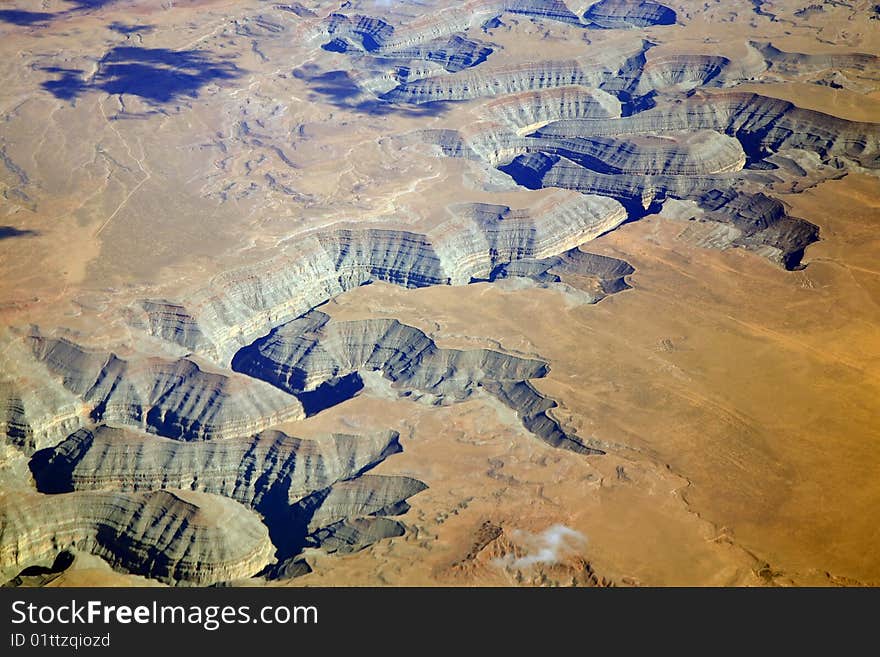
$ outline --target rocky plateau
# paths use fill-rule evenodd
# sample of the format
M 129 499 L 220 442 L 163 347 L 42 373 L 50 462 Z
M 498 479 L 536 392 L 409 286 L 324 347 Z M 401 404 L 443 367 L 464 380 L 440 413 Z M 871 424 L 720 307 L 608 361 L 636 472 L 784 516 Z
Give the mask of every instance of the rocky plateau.
M 0 576 L 11 585 L 88 585 L 154 581 L 166 585 L 697 585 L 877 583 L 880 574 L 874 527 L 879 490 L 861 470 L 880 463 L 875 446 L 834 449 L 827 443 L 876 436 L 877 368 L 876 226 L 880 168 L 880 25 L 867 2 L 690 2 L 545 0 L 234 2 L 219 0 L 97 2 L 15 0 L 0 7 L 0 314 Z M 848 493 L 822 512 L 843 528 L 839 539 L 805 510 L 831 497 L 825 467 Z M 780 523 L 787 512 L 803 520 L 795 538 Z

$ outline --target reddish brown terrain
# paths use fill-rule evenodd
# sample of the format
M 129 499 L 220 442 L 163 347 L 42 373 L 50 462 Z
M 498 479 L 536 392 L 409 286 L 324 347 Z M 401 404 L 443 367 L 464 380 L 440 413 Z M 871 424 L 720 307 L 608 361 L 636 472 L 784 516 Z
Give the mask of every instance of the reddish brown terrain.
M 10 585 L 475 586 L 880 585 L 880 266 L 880 184 L 880 15 L 872 2 L 695 2 L 505 0 L 293 3 L 18 0 L 0 5 L 0 570 Z

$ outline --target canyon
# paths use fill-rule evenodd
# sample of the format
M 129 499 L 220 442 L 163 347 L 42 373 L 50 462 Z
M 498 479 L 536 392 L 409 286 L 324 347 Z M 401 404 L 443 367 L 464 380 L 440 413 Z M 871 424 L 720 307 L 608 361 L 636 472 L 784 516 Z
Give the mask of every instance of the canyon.
M 12 585 L 298 586 L 303 585 L 839 585 L 880 583 L 876 522 L 878 307 L 876 262 L 880 145 L 880 24 L 865 1 L 800 3 L 513 0 L 270 3 L 191 0 L 172 4 L 17 0 L 1 10 L 0 263 L 0 579 Z

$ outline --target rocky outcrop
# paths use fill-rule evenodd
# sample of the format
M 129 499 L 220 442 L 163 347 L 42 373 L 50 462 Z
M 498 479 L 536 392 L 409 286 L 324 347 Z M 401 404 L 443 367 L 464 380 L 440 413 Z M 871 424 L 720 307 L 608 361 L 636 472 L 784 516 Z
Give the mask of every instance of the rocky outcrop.
M 316 413 L 345 399 L 336 393 L 340 387 L 356 392 L 360 389 L 360 372 L 380 372 L 400 395 L 436 404 L 452 403 L 468 399 L 481 389 L 497 396 L 516 411 L 526 427 L 546 443 L 581 453 L 592 453 L 578 437 L 567 433 L 543 411 L 556 405 L 526 384 L 526 380 L 545 376 L 549 370 L 546 362 L 518 357 L 487 349 L 465 351 L 440 348 L 420 330 L 389 319 L 334 322 L 324 313 L 313 311 L 272 331 L 268 336 L 241 350 L 232 361 L 235 370 L 266 381 L 301 399 L 306 410 Z M 536 274 L 542 277 L 555 267 L 577 267 L 576 257 L 570 264 L 565 261 L 532 264 Z M 599 263 L 623 275 L 619 261 Z M 359 384 L 352 387 L 352 378 Z
M 879 58 L 875 55 L 864 53 L 845 53 L 811 54 L 788 52 L 779 49 L 769 42 L 750 41 L 750 45 L 761 53 L 772 71 L 786 74 L 797 75 L 809 74 L 831 69 L 835 70 L 848 69 L 859 71 L 865 71 L 876 65 Z
M 377 522 L 387 516 L 396 516 L 406 513 L 410 507 L 406 500 L 427 488 L 423 482 L 408 477 L 383 475 L 363 474 L 357 477 L 336 483 L 326 488 L 318 490 L 291 506 L 286 504 L 266 505 L 264 514 L 276 551 L 277 563 L 269 567 L 263 575 L 271 579 L 290 576 L 287 572 L 305 547 L 321 547 L 331 551 L 349 551 L 362 548 L 382 538 L 402 535 L 405 527 L 397 521 Z
M 381 540 L 403 536 L 406 530 L 400 522 L 387 517 L 369 517 L 365 518 L 355 518 L 334 523 L 315 532 L 308 539 L 308 544 L 319 547 L 326 552 L 343 554 L 357 551 L 373 544 Z
M 59 552 L 69 549 L 93 552 L 115 567 L 173 584 L 207 585 L 226 580 L 254 575 L 268 563 L 274 550 L 266 528 L 257 515 L 230 499 L 198 492 L 166 490 L 146 493 L 81 492 L 58 495 L 7 493 L 0 496 L 0 569 L 10 577 L 26 566 L 52 563 Z
M 565 23 L 580 25 L 580 19 L 568 6 L 563 0 L 503 0 L 499 4 L 502 10 L 510 13 L 524 15 L 534 19 L 559 21 Z
M 76 491 L 148 491 L 164 489 L 184 489 L 224 495 L 260 511 L 265 500 L 271 499 L 273 504 L 282 499 L 291 504 L 338 481 L 354 477 L 401 449 L 396 432 L 381 432 L 364 435 L 333 434 L 309 440 L 293 437 L 276 430 L 265 431 L 252 437 L 202 442 L 182 442 L 122 429 L 101 426 L 91 430 L 79 430 L 55 447 L 35 456 L 30 465 L 39 490 L 49 493 Z
M 635 272 L 632 266 L 624 261 L 610 257 L 587 253 L 578 249 L 574 249 L 561 255 L 540 259 L 523 259 L 504 264 L 494 269 L 490 276 L 492 281 L 515 277 L 525 277 L 542 284 L 566 283 L 599 296 L 618 292 L 629 288 L 625 277 Z
M 163 300 L 143 300 L 140 305 L 147 322 L 149 332 L 153 335 L 185 347 L 193 351 L 202 350 L 210 346 L 210 342 L 202 332 L 195 318 L 181 305 Z
M 409 83 L 404 83 L 380 96 L 388 102 L 417 104 L 485 98 L 573 86 L 603 88 L 607 83 L 616 88 L 621 77 L 636 79 L 644 61 L 644 52 L 652 45 L 646 41 L 637 47 L 624 50 L 610 49 L 602 58 L 538 61 L 512 66 L 498 67 L 491 70 L 482 68 L 435 76 Z
M 563 526 L 554 526 L 547 530 L 544 535 L 553 537 L 548 544 L 540 542 L 542 537 L 515 529 L 507 531 L 503 526 L 487 519 L 473 532 L 473 542 L 468 552 L 439 571 L 441 575 L 461 585 L 491 572 L 495 577 L 503 572 L 505 585 L 543 586 L 602 587 L 615 586 L 613 581 L 598 574 L 591 563 L 578 553 L 583 548 L 557 550 L 559 543 L 556 539 L 564 543 L 566 533 L 575 544 L 579 535 Z
M 330 50 L 341 51 L 354 46 L 361 50 L 369 52 L 376 52 L 383 49 L 394 33 L 394 26 L 381 18 L 359 15 L 348 16 L 343 14 L 330 14 L 325 31 L 334 38 L 323 48 Z
M 675 100 L 656 96 L 656 106 L 624 116 L 603 116 L 594 103 L 582 102 L 579 117 L 544 122 L 545 114 L 530 113 L 527 102 L 535 102 L 549 92 L 512 96 L 528 101 L 513 104 L 516 113 L 497 114 L 496 122 L 475 125 L 461 132 L 440 129 L 419 134 L 420 139 L 438 145 L 444 155 L 482 161 L 509 174 L 519 185 L 532 189 L 555 187 L 616 199 L 626 208 L 632 220 L 659 209 L 667 199 L 692 200 L 707 213 L 705 219 L 731 225 L 725 245 L 751 248 L 788 268 L 798 268 L 806 246 L 819 239 L 816 226 L 787 215 L 781 205 L 762 192 L 776 184 L 784 191 L 796 191 L 838 174 L 849 165 L 880 169 L 880 125 L 848 121 L 755 94 L 730 91 L 697 94 Z M 635 93 L 644 93 L 648 87 L 662 87 L 665 92 L 688 87 L 696 80 L 701 85 L 727 67 L 727 61 L 706 56 L 689 56 L 682 58 L 653 58 L 644 63 L 640 76 L 619 78 L 617 93 L 626 96 L 636 81 Z M 488 107 L 506 107 L 502 101 L 493 101 Z M 517 267 L 501 267 L 511 272 Z
M 720 186 L 727 187 L 733 183 L 733 176 L 726 174 L 704 176 L 690 175 L 642 174 L 638 175 L 606 173 L 561 156 L 538 151 L 525 155 L 518 156 L 509 164 L 498 168 L 507 173 L 518 183 L 531 189 L 538 189 L 546 187 L 557 187 L 579 191 L 586 194 L 598 194 L 613 197 L 619 201 L 637 218 L 655 203 L 660 202 L 666 198 L 698 198 L 703 194 Z M 598 166 L 605 168 L 600 162 Z
M 329 39 L 321 46 L 326 50 L 337 52 L 359 51 L 387 59 L 421 60 L 442 63 L 446 71 L 456 71 L 478 65 L 492 52 L 492 48 L 464 34 L 470 28 L 486 24 L 504 14 L 523 16 L 538 21 L 555 21 L 577 25 L 582 25 L 580 18 L 561 0 L 473 0 L 445 8 L 435 20 L 418 19 L 395 25 L 390 21 L 398 17 L 391 13 L 385 16 L 350 15 L 338 12 L 330 14 L 319 34 Z
M 36 588 L 46 586 L 63 574 L 76 560 L 76 555 L 72 552 L 64 550 L 58 553 L 51 565 L 34 565 L 24 568 L 20 573 L 3 584 L 3 588 L 21 587 L 26 588 Z
M 32 496 L 32 502 L 50 509 L 81 506 L 87 513 L 60 536 L 49 526 L 50 538 L 41 535 L 30 542 L 47 544 L 44 558 L 40 547 L 17 545 L 9 549 L 23 557 L 0 557 L 1 568 L 48 559 L 52 549 L 64 547 L 90 551 L 125 569 L 159 579 L 203 584 L 257 574 L 270 578 L 291 577 L 307 571 L 294 563 L 303 546 L 327 546 L 328 551 L 350 551 L 404 532 L 402 524 L 381 517 L 406 513 L 406 499 L 426 488 L 424 483 L 406 477 L 366 475 L 362 474 L 401 449 L 397 432 L 389 431 L 363 435 L 332 434 L 307 440 L 289 436 L 279 431 L 265 431 L 253 437 L 199 442 L 183 442 L 102 425 L 77 431 L 55 447 L 37 452 L 29 464 L 38 489 L 51 495 Z M 225 570 L 207 563 L 205 575 L 196 574 L 175 541 L 153 535 L 163 527 L 185 543 L 200 540 L 185 531 L 190 525 L 213 541 L 215 532 L 238 532 L 238 526 L 227 523 L 223 514 L 239 505 L 244 528 L 252 534 L 249 508 L 259 514 L 261 532 L 268 533 L 269 549 L 261 542 L 260 556 Z M 156 499 L 155 520 L 146 519 L 131 530 L 123 525 L 129 504 L 138 516 L 135 504 Z M 15 527 L 18 508 L 0 506 L 0 520 Z M 170 505 L 168 519 L 158 518 L 171 499 L 191 502 L 193 508 Z M 114 505 L 127 509 L 121 519 L 114 514 Z M 151 540 L 155 545 L 152 553 L 143 556 Z M 272 555 L 278 560 L 266 568 Z M 145 533 L 128 538 L 137 530 Z M 155 498 L 160 491 L 169 496 Z M 0 530 L 0 552 L 4 543 Z
M 765 195 L 736 188 L 744 179 L 737 180 L 731 173 L 712 176 L 620 175 L 600 173 L 565 158 L 537 153 L 518 157 L 509 165 L 501 168 L 521 184 L 535 189 L 550 186 L 567 188 L 593 194 L 598 193 L 614 196 L 637 217 L 656 209 L 667 199 L 695 200 L 699 206 L 710 211 L 713 220 L 733 225 L 737 231 L 736 236 L 730 240 L 729 245 L 745 246 L 761 253 L 791 270 L 798 267 L 806 247 L 818 239 L 818 228 L 809 222 L 789 216 L 780 202 Z
M 303 500 L 295 507 L 295 514 L 307 522 L 307 532 L 311 534 L 345 520 L 365 517 L 392 516 L 401 515 L 410 508 L 406 500 L 428 488 L 423 482 L 404 476 L 364 475 L 355 479 L 338 483 Z
M 453 218 L 426 233 L 376 228 L 331 228 L 299 239 L 295 250 L 264 263 L 223 273 L 179 307 L 187 309 L 169 315 L 165 310 L 167 304 L 144 303 L 132 312 L 131 324 L 182 345 L 193 330 L 178 330 L 168 321 L 180 316 L 213 346 L 202 351 L 226 363 L 238 349 L 283 323 L 354 287 L 376 280 L 413 288 L 435 285 L 463 285 L 475 280 L 486 280 L 496 266 L 519 258 L 541 258 L 561 254 L 616 227 L 628 218 L 624 207 L 610 198 L 562 194 L 542 200 L 530 212 L 490 204 L 460 204 L 450 208 Z
M 805 248 L 819 239 L 819 228 L 810 222 L 789 216 L 783 204 L 778 200 L 759 192 L 751 194 L 730 190 L 725 193 L 715 191 L 702 197 L 700 205 L 708 211 L 706 217 L 722 223 L 731 224 L 738 232 L 730 244 L 734 246 L 743 246 L 758 251 L 764 251 L 766 257 L 779 261 L 787 270 L 799 269 Z
M 731 62 L 726 57 L 698 54 L 682 54 L 647 58 L 633 90 L 632 86 L 626 91 L 636 96 L 645 96 L 654 91 L 673 92 L 685 92 L 702 87 L 719 78 Z
M 507 406 L 515 411 L 527 429 L 549 445 L 556 448 L 566 449 L 581 454 L 605 454 L 602 449 L 584 444 L 583 440 L 563 430 L 559 423 L 548 414 L 549 410 L 557 406 L 556 402 L 545 397 L 526 381 L 490 381 L 485 384 L 485 388 Z
M 39 449 L 49 446 L 74 430 L 81 424 L 84 416 L 82 405 L 75 397 L 59 386 L 54 386 L 48 381 L 44 387 L 23 386 L 21 381 L 0 381 L 0 435 L 4 436 L 5 441 L 28 455 Z
M 667 103 L 629 117 L 611 120 L 582 121 L 576 120 L 559 121 L 541 128 L 535 135 L 543 137 L 611 136 L 615 135 L 662 134 L 686 131 L 711 130 L 729 135 L 739 140 L 751 162 L 760 160 L 772 153 L 787 149 L 804 149 L 817 154 L 825 161 L 835 157 L 846 158 L 866 168 L 880 169 L 880 124 L 849 121 L 811 110 L 800 108 L 789 102 L 749 93 L 729 91 L 714 93 L 698 94 L 678 102 Z
M 534 149 L 544 153 L 559 155 L 600 173 L 611 174 L 689 176 L 718 174 L 739 171 L 746 165 L 746 156 L 738 140 L 710 130 L 702 130 L 691 132 L 665 133 L 661 136 L 645 135 L 622 135 L 611 137 L 592 137 L 588 135 L 569 139 L 538 138 Z
M 322 46 L 326 50 L 337 52 L 348 52 L 354 50 L 363 51 L 379 55 L 386 60 L 400 60 L 402 65 L 413 60 L 438 63 L 448 72 L 455 72 L 481 64 L 493 52 L 493 48 L 481 41 L 458 34 L 413 44 L 396 50 L 391 50 L 378 46 L 374 35 L 348 31 L 349 37 L 337 36 Z M 409 77 L 411 72 L 409 67 L 403 67 L 396 72 L 399 77 L 405 79 Z
M 664 5 L 648 0 L 602 0 L 590 6 L 584 14 L 583 18 L 591 27 L 603 29 L 642 28 L 658 25 L 671 25 L 675 23 L 677 18 L 675 11 Z
M 125 360 L 114 353 L 85 349 L 67 339 L 33 335 L 30 339 L 34 357 L 72 393 L 85 404 L 90 419 L 135 427 L 148 432 L 180 440 L 205 440 L 249 435 L 283 421 L 303 417 L 302 408 L 296 399 L 260 382 L 244 377 L 207 371 L 188 358 L 174 360 L 156 357 Z
M 379 371 L 403 394 L 422 396 L 435 403 L 445 403 L 464 400 L 471 396 L 482 382 L 489 379 L 520 380 L 547 375 L 548 368 L 545 362 L 516 357 L 486 349 L 466 351 L 440 348 L 420 330 L 391 319 L 332 322 L 326 314 L 314 311 L 298 319 L 283 325 L 237 354 L 231 365 L 235 370 L 266 381 L 293 395 L 300 395 L 359 371 Z
M 600 89 L 593 89 L 574 86 L 538 91 L 532 91 L 509 95 L 487 103 L 485 107 L 488 113 L 494 120 L 520 132 L 530 127 L 538 127 L 547 123 L 564 119 L 583 119 L 616 118 L 621 116 L 621 102 L 617 97 Z
M 81 426 L 85 415 L 82 402 L 58 381 L 49 376 L 42 364 L 35 360 L 29 345 L 21 336 L 7 334 L 5 347 L 0 354 L 0 433 L 4 438 L 3 442 L 14 447 L 14 452 L 29 455 L 37 450 L 53 445 Z M 0 455 L 0 464 L 4 459 Z

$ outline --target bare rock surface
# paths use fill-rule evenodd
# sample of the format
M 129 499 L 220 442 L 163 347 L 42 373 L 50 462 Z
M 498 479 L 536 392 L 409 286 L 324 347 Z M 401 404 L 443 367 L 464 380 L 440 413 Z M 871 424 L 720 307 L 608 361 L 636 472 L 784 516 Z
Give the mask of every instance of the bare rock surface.
M 273 551 L 267 529 L 256 515 L 232 500 L 210 494 L 169 490 L 144 493 L 109 493 L 89 492 L 54 495 L 4 495 L 1 500 L 3 523 L 0 527 L 0 562 L 7 571 L 48 560 L 51 564 L 59 551 L 73 547 L 100 555 L 116 567 L 170 583 L 202 585 L 255 574 L 269 562 Z
M 877 538 L 877 352 L 876 191 L 880 160 L 880 80 L 875 12 L 868 3 L 515 0 L 297 2 L 12 0 L 0 12 L 0 575 L 12 585 L 169 584 L 479 584 L 512 585 L 877 583 L 880 579 Z

